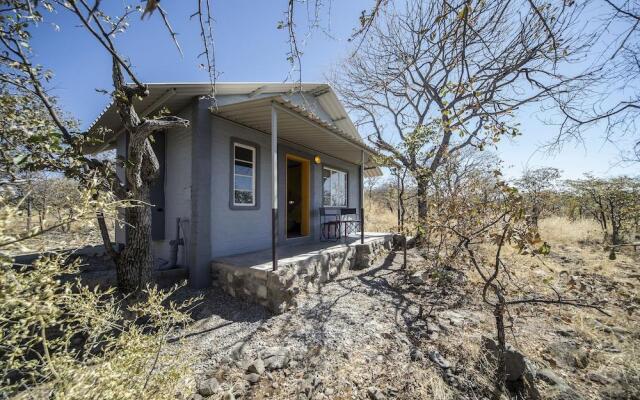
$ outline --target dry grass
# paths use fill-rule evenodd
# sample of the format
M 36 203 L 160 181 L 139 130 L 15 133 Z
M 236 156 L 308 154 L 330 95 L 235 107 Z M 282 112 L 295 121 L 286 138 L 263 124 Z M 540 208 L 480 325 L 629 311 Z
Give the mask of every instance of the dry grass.
M 102 242 L 97 222 L 94 218 L 89 218 L 71 223 L 69 229 L 57 228 L 37 235 L 32 238 L 28 239 L 3 247 L 1 250 L 12 255 L 26 254 L 31 253 L 65 249 L 74 249 L 89 245 L 95 245 L 102 244 Z M 26 219 L 21 216 L 14 216 L 8 225 L 12 227 L 11 232 L 5 232 L 9 235 L 21 236 L 26 234 Z M 45 225 L 45 230 L 50 226 L 58 224 L 58 220 L 50 220 Z M 33 221 L 33 229 L 36 233 L 38 229 L 37 221 Z M 111 238 L 114 234 L 112 230 Z
M 638 309 L 640 298 L 638 279 L 640 275 L 640 253 L 634 253 L 632 249 L 621 251 L 615 260 L 610 260 L 608 252 L 603 249 L 602 238 L 598 225 L 590 221 L 575 221 L 554 217 L 540 221 L 540 234 L 551 246 L 551 253 L 544 257 L 535 257 L 516 254 L 512 249 L 505 249 L 504 260 L 513 272 L 513 278 L 526 292 L 553 297 L 556 291 L 567 298 L 582 298 L 589 302 L 602 301 L 608 316 L 594 309 L 549 305 L 522 306 L 511 310 L 514 321 L 513 335 L 509 335 L 508 340 L 530 357 L 541 367 L 550 368 L 589 399 L 597 399 L 609 396 L 615 390 L 619 398 L 637 398 L 640 394 L 640 315 Z M 566 362 L 554 346 L 575 346 L 575 354 L 582 354 L 588 362 L 586 366 L 576 366 Z M 594 373 L 603 376 L 611 382 L 606 385 L 595 382 L 588 377 Z M 493 254 L 491 246 L 485 246 L 480 250 L 489 259 Z M 474 286 L 480 285 L 480 278 L 471 274 L 470 279 Z M 524 295 L 511 291 L 512 298 Z
M 370 232 L 393 232 L 397 231 L 397 211 L 389 209 L 390 208 L 384 206 L 381 202 L 375 201 L 369 198 L 365 198 L 365 231 Z
M 554 216 L 540 220 L 539 229 L 543 239 L 553 244 L 568 244 L 591 243 L 596 243 L 602 239 L 603 235 L 600 227 L 597 222 L 591 219 L 584 219 L 572 221 L 564 217 L 558 217 Z

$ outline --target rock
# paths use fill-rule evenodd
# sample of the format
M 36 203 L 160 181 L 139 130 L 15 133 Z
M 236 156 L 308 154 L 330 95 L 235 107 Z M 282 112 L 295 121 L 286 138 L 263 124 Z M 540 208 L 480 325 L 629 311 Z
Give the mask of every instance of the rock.
M 588 351 L 581 348 L 575 343 L 572 341 L 556 341 L 558 342 L 553 342 L 548 345 L 545 350 L 558 364 L 569 367 L 583 369 L 588 366 L 590 355 Z
M 448 369 L 450 368 L 450 364 L 438 351 L 434 350 L 428 352 L 428 354 L 430 359 L 437 365 L 441 368 L 444 369 Z
M 334 393 L 334 389 L 332 388 L 327 388 L 324 390 L 324 394 L 327 396 L 332 396 Z
M 230 351 L 230 357 L 231 359 L 236 361 L 241 359 L 244 354 L 245 350 L 244 349 L 244 344 L 243 342 L 239 342 L 232 346 L 232 347 Z
M 539 379 L 553 386 L 566 386 L 566 382 L 552 371 L 548 369 L 542 369 L 537 371 L 536 376 Z
M 265 370 L 265 366 L 263 360 L 259 358 L 249 365 L 247 369 L 247 372 L 259 375 L 263 374 Z
M 188 400 L 203 400 L 203 396 L 198 393 L 194 393 L 188 397 Z
M 412 361 L 420 361 L 424 359 L 424 355 L 421 350 L 417 349 L 412 349 L 410 353 L 410 357 Z
M 262 360 L 264 361 L 264 365 L 265 369 L 271 371 L 285 368 L 288 364 L 290 359 L 289 350 L 284 347 L 276 347 L 265 350 L 262 354 Z
M 203 396 L 210 396 L 217 392 L 220 386 L 216 378 L 208 378 L 208 379 L 201 381 L 198 385 L 198 393 Z
M 592 381 L 603 385 L 606 385 L 610 383 L 610 379 L 600 374 L 592 372 L 591 372 L 587 374 L 587 378 Z
M 519 380 L 525 373 L 527 369 L 527 364 L 526 359 L 523 355 L 507 345 L 505 352 L 505 358 L 506 380 L 511 382 Z M 498 354 L 498 348 L 497 344 L 493 339 L 483 336 L 482 339 L 482 345 L 487 353 L 487 357 L 492 363 L 496 362 Z
M 372 386 L 367 389 L 367 394 L 369 399 L 372 400 L 386 400 L 386 396 L 377 388 Z
M 250 373 L 246 375 L 245 378 L 250 384 L 256 384 L 260 379 L 260 375 L 256 373 Z
M 421 285 L 425 284 L 425 279 L 423 275 L 427 273 L 424 271 L 418 271 L 410 276 L 409 279 L 410 283 L 414 285 Z

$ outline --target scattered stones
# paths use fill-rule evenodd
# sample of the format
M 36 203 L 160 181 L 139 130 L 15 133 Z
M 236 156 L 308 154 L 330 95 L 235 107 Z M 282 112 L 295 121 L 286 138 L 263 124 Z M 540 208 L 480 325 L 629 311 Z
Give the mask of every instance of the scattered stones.
M 256 384 L 260 379 L 260 375 L 256 373 L 250 373 L 245 376 L 245 377 L 247 381 L 251 384 Z
M 591 372 L 587 374 L 587 378 L 592 381 L 603 385 L 606 385 L 610 383 L 610 379 L 600 374 L 593 372 Z
M 276 347 L 265 350 L 262 355 L 262 358 L 264 362 L 264 368 L 269 371 L 282 369 L 286 367 L 290 361 L 290 357 L 289 350 L 284 347 Z
M 255 360 L 248 366 L 247 371 L 249 373 L 260 375 L 264 373 L 265 369 L 264 361 L 259 358 Z
M 334 393 L 335 392 L 333 388 L 327 388 L 324 390 L 324 394 L 327 396 L 332 396 Z
M 566 382 L 552 371 L 548 369 L 541 369 L 536 372 L 536 377 L 545 382 L 553 386 L 566 386 Z
M 367 389 L 367 394 L 369 399 L 372 400 L 386 400 L 386 397 L 383 392 L 378 389 L 378 388 L 372 386 Z
M 220 386 L 216 378 L 208 378 L 208 379 L 201 381 L 198 385 L 198 393 L 203 396 L 210 396 L 217 392 Z
M 450 364 L 437 350 L 432 350 L 428 352 L 429 357 L 431 360 L 433 362 L 441 368 L 444 369 L 449 369 L 451 365 Z
M 412 361 L 421 361 L 424 359 L 424 355 L 421 350 L 415 348 L 413 349 L 412 349 L 410 353 L 410 357 Z

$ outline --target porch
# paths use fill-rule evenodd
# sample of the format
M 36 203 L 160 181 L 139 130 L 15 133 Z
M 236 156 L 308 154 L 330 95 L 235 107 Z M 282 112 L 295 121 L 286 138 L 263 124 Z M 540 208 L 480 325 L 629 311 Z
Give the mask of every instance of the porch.
M 318 285 L 333 279 L 344 270 L 349 269 L 365 268 L 380 255 L 393 247 L 394 235 L 389 233 L 356 233 L 337 242 L 319 242 L 303 243 L 278 247 L 278 270 L 273 270 L 272 249 L 266 249 L 258 251 L 233 255 L 214 259 L 211 264 L 211 280 L 230 295 L 260 304 L 277 313 L 283 312 L 296 304 L 295 298 L 300 292 L 311 290 Z

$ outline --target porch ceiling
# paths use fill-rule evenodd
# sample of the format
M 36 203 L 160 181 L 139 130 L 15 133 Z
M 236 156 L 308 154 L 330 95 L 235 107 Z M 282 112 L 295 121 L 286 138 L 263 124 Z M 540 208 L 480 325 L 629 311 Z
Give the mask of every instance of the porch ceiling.
M 225 105 L 215 108 L 211 107 L 211 112 L 215 115 L 271 135 L 271 108 L 276 106 L 278 114 L 278 138 L 306 148 L 311 152 L 327 155 L 356 164 L 361 164 L 361 151 L 365 149 L 365 177 L 382 176 L 381 171 L 370 158 L 370 154 L 375 154 L 374 150 L 368 147 L 364 142 L 347 134 L 334 125 L 326 122 L 304 108 L 295 105 L 280 96 L 275 96 Z

